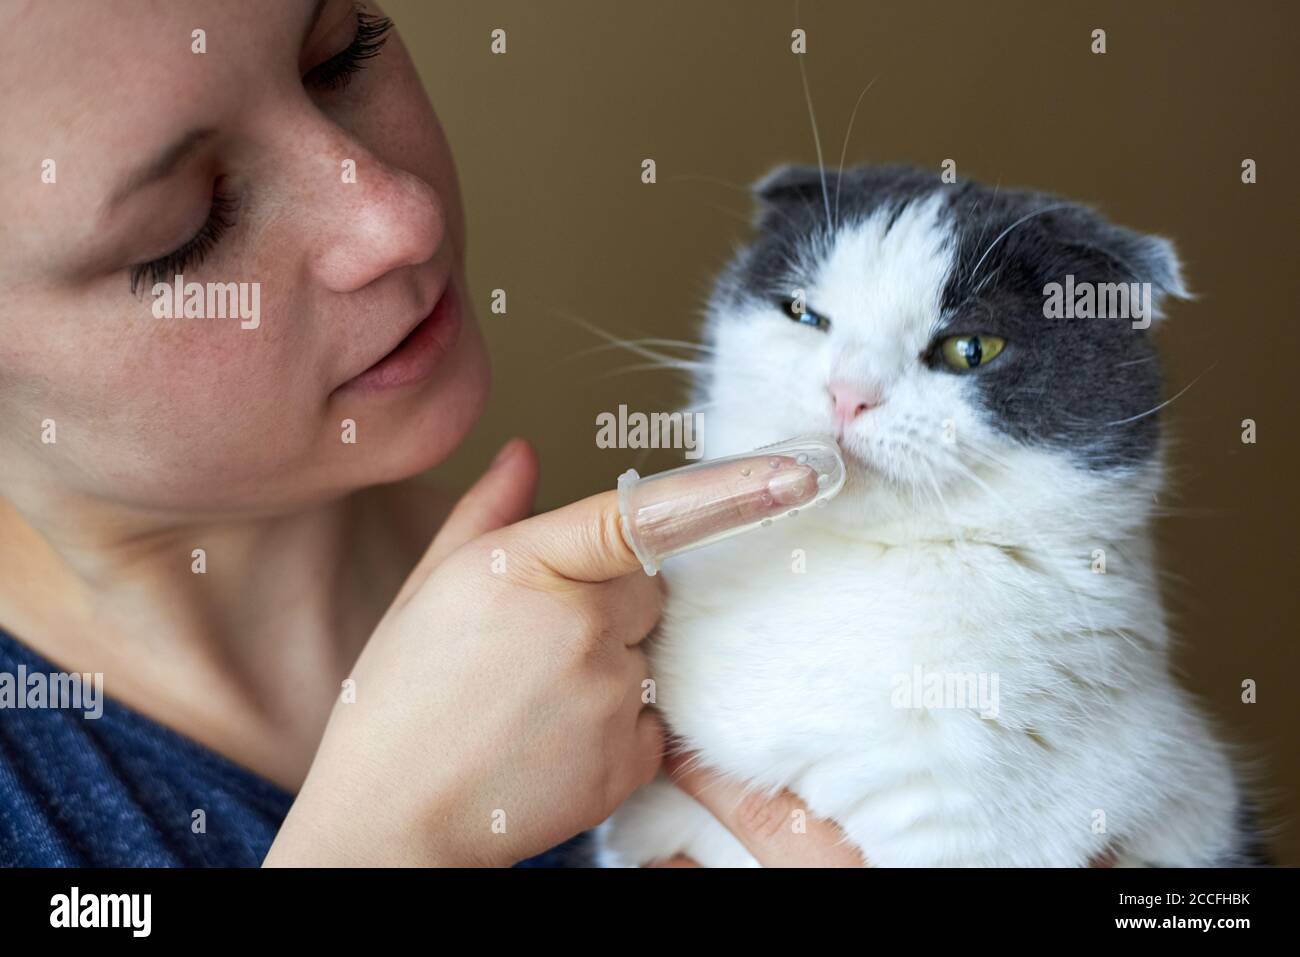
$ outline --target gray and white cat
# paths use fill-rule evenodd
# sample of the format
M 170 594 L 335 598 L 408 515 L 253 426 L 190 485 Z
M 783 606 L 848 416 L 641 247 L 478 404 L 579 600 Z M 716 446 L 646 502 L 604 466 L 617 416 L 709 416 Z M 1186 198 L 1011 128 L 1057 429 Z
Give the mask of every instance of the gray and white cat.
M 1164 471 L 1158 416 L 1162 388 L 1155 347 L 1143 318 L 1048 318 L 1049 284 L 1145 283 L 1156 320 L 1163 298 L 1188 296 L 1170 243 L 1110 224 L 1083 206 L 1038 193 L 943 183 L 932 173 L 897 167 L 859 168 L 823 179 L 817 168 L 786 167 L 757 183 L 757 237 L 725 270 L 711 299 L 696 407 L 708 407 L 705 455 L 724 456 L 811 431 L 836 435 L 850 465 L 848 484 L 830 505 L 667 563 L 667 614 L 649 645 L 658 704 L 672 730 L 702 763 L 762 789 L 790 789 L 813 815 L 835 820 L 873 866 L 1083 866 L 1103 856 L 1123 864 L 1222 865 L 1249 863 L 1255 850 L 1242 791 L 1226 750 L 1193 700 L 1169 675 L 1169 628 L 1159 598 L 1151 525 Z M 683 853 L 705 866 L 754 866 L 755 860 L 703 808 L 661 778 L 634 794 L 598 835 L 601 863 L 627 867 Z

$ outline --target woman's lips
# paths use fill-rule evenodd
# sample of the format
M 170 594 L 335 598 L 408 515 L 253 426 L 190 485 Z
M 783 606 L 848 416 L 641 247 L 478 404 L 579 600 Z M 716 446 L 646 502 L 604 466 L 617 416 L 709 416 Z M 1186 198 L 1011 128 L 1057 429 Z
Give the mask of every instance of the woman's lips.
M 457 343 L 462 323 L 461 309 L 454 283 L 449 282 L 430 314 L 415 327 L 393 350 L 372 366 L 340 387 L 337 391 L 351 393 L 384 391 L 422 381 L 428 377 Z

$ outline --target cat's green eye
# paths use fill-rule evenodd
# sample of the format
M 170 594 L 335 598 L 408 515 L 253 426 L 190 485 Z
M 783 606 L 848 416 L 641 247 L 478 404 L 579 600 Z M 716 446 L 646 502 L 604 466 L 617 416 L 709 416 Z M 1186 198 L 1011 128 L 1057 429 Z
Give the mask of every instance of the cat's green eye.
M 994 335 L 956 335 L 942 341 L 941 354 L 946 364 L 951 368 L 958 371 L 965 371 L 986 365 L 1001 353 L 1005 345 L 1005 340 Z

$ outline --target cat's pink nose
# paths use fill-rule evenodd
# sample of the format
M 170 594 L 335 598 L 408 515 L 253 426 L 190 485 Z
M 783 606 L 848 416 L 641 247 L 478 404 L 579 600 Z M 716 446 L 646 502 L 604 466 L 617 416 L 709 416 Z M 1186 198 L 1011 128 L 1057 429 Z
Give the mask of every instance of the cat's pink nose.
M 880 392 L 858 386 L 841 383 L 830 383 L 829 390 L 837 425 L 842 429 L 846 427 L 860 415 L 880 404 Z

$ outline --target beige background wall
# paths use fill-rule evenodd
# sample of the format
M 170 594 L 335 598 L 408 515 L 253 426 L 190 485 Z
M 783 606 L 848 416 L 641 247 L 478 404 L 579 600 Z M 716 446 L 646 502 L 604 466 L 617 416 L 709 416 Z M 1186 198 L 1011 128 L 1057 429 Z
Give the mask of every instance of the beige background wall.
M 849 144 L 848 161 L 907 161 L 933 168 L 954 157 L 960 174 L 1007 185 L 1032 185 L 1095 203 L 1117 221 L 1176 239 L 1198 301 L 1176 304 L 1162 335 L 1171 393 L 1197 381 L 1168 411 L 1178 473 L 1162 535 L 1171 604 L 1183 641 L 1178 666 L 1263 769 L 1283 862 L 1300 863 L 1296 813 L 1300 703 L 1297 649 L 1295 379 L 1300 366 L 1296 280 L 1297 5 L 1288 3 L 823 2 L 804 2 L 798 23 L 808 31 L 807 71 L 826 155 L 836 162 L 853 102 L 871 79 Z M 600 338 L 560 317 L 572 314 L 615 335 L 692 338 L 712 275 L 744 233 L 749 210 L 743 186 L 777 162 L 816 160 L 796 59 L 789 49 L 795 0 L 437 0 L 392 0 L 387 4 L 415 57 L 457 154 L 469 216 L 471 286 L 494 358 L 495 394 L 486 421 L 445 473 L 466 484 L 508 434 L 529 435 L 543 456 L 542 508 L 608 487 L 627 466 L 655 469 L 674 460 L 596 448 L 594 419 L 600 411 L 670 409 L 685 398 L 678 377 L 666 372 L 611 373 L 636 358 L 609 352 L 580 355 Z M 508 291 L 508 315 L 490 315 L 487 296 L 497 286 Z M 1239 163 L 1248 156 L 1259 163 L 1259 183 L 1242 185 Z M 658 164 L 658 184 L 641 185 L 640 162 L 650 156 Z M 489 54 L 489 33 L 506 28 L 508 53 Z M 1107 54 L 1090 53 L 1090 31 L 1107 29 Z M 1258 681 L 1258 704 L 1241 704 L 1241 681 Z M 1239 440 L 1244 417 L 1258 421 L 1257 445 Z

